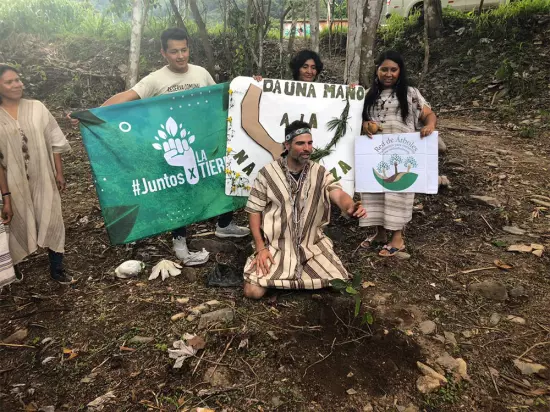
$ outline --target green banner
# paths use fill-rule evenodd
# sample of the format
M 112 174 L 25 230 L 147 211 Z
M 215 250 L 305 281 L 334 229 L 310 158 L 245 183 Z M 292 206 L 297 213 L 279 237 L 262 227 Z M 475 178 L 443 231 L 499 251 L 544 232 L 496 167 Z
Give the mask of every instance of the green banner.
M 121 244 L 169 231 L 179 227 L 207 219 L 244 206 L 247 199 L 225 196 L 225 163 L 228 92 L 228 83 L 203 88 L 190 90 L 112 106 L 98 108 L 71 114 L 81 121 L 80 126 L 84 144 L 90 160 L 97 192 L 107 230 L 112 244 Z

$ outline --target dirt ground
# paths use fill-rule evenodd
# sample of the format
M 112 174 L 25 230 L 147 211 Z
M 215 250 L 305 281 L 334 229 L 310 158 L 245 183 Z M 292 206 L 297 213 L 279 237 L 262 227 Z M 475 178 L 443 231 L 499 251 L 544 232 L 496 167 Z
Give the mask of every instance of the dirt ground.
M 539 207 L 531 199 L 550 202 L 550 153 L 549 135 L 523 140 L 500 125 L 487 120 L 482 111 L 441 114 L 439 129 L 449 148 L 439 167 L 452 183 L 436 196 L 417 195 L 414 218 L 406 233 L 408 259 L 385 259 L 355 248 L 368 232 L 335 211 L 327 234 L 334 240 L 335 249 L 350 272 L 363 277 L 361 316 L 354 317 L 354 299 L 334 291 L 297 292 L 275 291 L 259 302 L 245 301 L 239 288 L 206 288 L 204 279 L 218 261 L 232 264 L 240 272 L 250 238 L 235 243 L 238 254 L 215 254 L 203 268 L 185 270 L 181 276 L 165 280 L 146 281 L 152 265 L 172 255 L 169 235 L 118 247 L 109 246 L 82 142 L 75 131 L 68 135 L 74 150 L 66 159 L 67 192 L 63 196 L 67 238 L 66 267 L 78 281 L 71 287 L 58 286 L 48 278 L 46 253 L 37 253 L 22 265 L 25 281 L 3 289 L 0 295 L 0 340 L 23 328 L 29 335 L 10 345 L 0 345 L 0 411 L 85 411 L 89 402 L 111 391 L 113 396 L 105 404 L 104 411 L 172 411 L 199 408 L 233 411 L 463 411 L 550 410 L 550 383 L 548 374 L 524 375 L 512 362 L 517 359 L 550 366 L 550 208 Z M 466 361 L 469 381 L 446 372 L 448 383 L 426 396 L 418 392 L 418 360 L 444 373 L 434 360 L 445 353 Z M 199 318 L 186 320 L 191 308 L 214 299 L 220 302 L 215 309 L 234 308 L 234 320 L 198 329 Z M 205 346 L 175 370 L 166 350 L 187 332 L 204 338 Z M 148 265 L 140 279 L 120 280 L 113 276 L 114 268 L 127 259 L 140 259 Z M 541 258 L 531 253 L 507 252 L 508 245 L 533 243 L 546 246 Z M 473 293 L 471 285 L 491 280 L 499 283 L 493 295 Z M 214 221 L 193 225 L 192 235 L 213 231 Z M 499 203 L 494 206 L 482 203 L 471 195 L 491 196 Z M 436 330 L 421 332 L 420 322 L 433 320 Z M 505 226 L 519 226 L 525 233 L 516 235 L 501 230 Z M 497 268 L 495 259 L 514 266 L 507 270 Z M 130 340 L 136 336 L 152 338 L 144 344 Z M 360 322 L 365 313 L 372 315 L 373 323 Z M 184 312 L 184 318 L 172 322 L 171 315 Z M 237 216 L 239 223 L 247 222 L 242 211 Z M 189 298 L 188 303 L 178 303 L 177 298 Z

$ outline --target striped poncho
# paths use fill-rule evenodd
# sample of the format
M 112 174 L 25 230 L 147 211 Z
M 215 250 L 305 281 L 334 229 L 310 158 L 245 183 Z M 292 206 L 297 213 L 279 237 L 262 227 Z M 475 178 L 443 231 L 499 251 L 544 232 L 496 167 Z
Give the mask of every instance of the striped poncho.
M 256 274 L 256 267 L 251 265 L 254 255 L 248 258 L 244 271 L 244 277 L 247 282 L 264 287 L 271 287 L 287 289 L 316 289 L 328 286 L 332 279 L 348 279 L 348 273 L 334 252 L 332 243 L 322 230 L 330 221 L 330 201 L 329 194 L 332 190 L 341 189 L 340 184 L 335 182 L 333 175 L 322 166 L 310 161 L 302 172 L 301 185 L 291 181 L 291 177 L 286 168 L 284 159 L 279 159 L 261 169 L 254 183 L 246 208 L 247 213 L 262 213 L 262 228 L 266 244 L 275 261 L 268 274 L 264 276 Z

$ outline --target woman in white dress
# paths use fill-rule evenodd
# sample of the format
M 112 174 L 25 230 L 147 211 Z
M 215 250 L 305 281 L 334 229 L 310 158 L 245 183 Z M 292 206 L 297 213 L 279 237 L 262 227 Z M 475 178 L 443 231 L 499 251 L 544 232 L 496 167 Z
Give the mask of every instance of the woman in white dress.
M 9 250 L 15 266 L 40 247 L 48 249 L 51 278 L 60 283 L 71 283 L 72 278 L 66 274 L 63 268 L 63 257 L 65 241 L 65 230 L 62 216 L 60 191 L 64 190 L 66 186 L 63 173 L 61 154 L 70 150 L 69 144 L 53 116 L 41 102 L 23 98 L 23 84 L 16 69 L 7 65 L 0 65 L 0 186 L 4 202 L 2 213 L 5 223 L 9 224 Z
M 421 137 L 429 136 L 434 130 L 437 118 L 424 98 L 416 88 L 409 86 L 406 69 L 401 55 L 394 51 L 386 51 L 377 58 L 373 82 L 365 98 L 363 114 L 363 132 L 370 136 L 375 133 L 391 134 L 396 133 L 408 133 L 420 131 Z M 405 250 L 405 243 L 403 234 L 405 226 L 412 218 L 412 214 L 414 199 L 414 193 L 403 193 L 387 192 L 385 193 L 361 193 L 361 199 L 368 215 L 360 220 L 359 225 L 365 227 L 375 226 L 376 233 L 362 242 L 361 247 L 368 249 L 382 246 L 379 255 L 386 257 L 393 256 L 399 252 Z M 387 237 L 386 230 L 392 231 L 391 237 Z

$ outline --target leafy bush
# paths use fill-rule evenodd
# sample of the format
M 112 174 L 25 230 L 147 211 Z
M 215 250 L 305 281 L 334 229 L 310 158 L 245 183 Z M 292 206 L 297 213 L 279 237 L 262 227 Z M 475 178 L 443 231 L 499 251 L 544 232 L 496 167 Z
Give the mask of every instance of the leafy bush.
M 379 27 L 378 34 L 380 41 L 393 48 L 399 48 L 400 43 L 413 31 L 417 28 L 420 12 L 407 17 L 403 17 L 394 13 L 386 20 L 386 24 Z
M 46 39 L 50 39 L 59 35 L 73 34 L 86 35 L 103 38 L 125 38 L 129 32 L 129 24 L 123 22 L 112 14 L 103 14 L 95 10 L 89 3 L 72 0 L 11 0 L 0 2 L 0 36 L 5 38 L 14 33 L 24 33 L 33 34 Z

